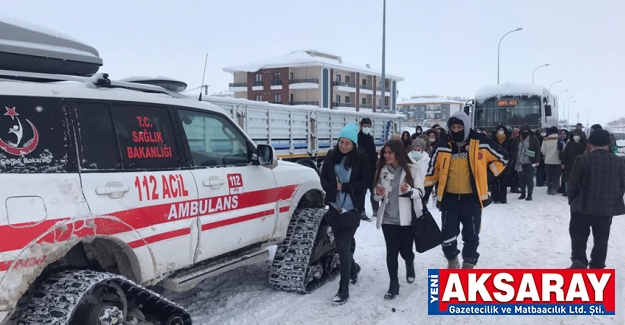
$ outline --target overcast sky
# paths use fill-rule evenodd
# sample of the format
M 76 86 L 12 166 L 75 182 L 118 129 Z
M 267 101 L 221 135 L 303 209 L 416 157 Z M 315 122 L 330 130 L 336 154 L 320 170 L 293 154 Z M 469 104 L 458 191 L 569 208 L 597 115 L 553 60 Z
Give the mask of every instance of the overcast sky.
M 564 80 L 552 87 L 552 92 L 569 91 L 561 96 L 561 102 L 570 95 L 571 121 L 576 123 L 578 111 L 584 124 L 590 110 L 590 122 L 607 122 L 625 115 L 625 109 L 620 106 L 625 88 L 625 0 L 522 0 L 513 1 L 491 0 L 451 1 L 387 0 L 386 70 L 406 78 L 398 86 L 400 99 L 420 94 L 432 94 L 473 97 L 477 88 L 497 83 L 497 44 L 505 33 L 520 26 L 524 30 L 507 35 L 501 45 L 500 82 L 530 82 L 534 68 L 546 63 L 551 65 L 536 71 L 534 82 L 548 87 L 553 81 Z M 233 76 L 222 71 L 223 67 L 281 55 L 303 49 L 317 49 L 341 56 L 347 62 L 381 68 L 382 0 L 269 0 L 135 1 L 119 0 L 97 1 L 75 0 L 57 1 L 21 0 L 1 2 L 3 13 L 48 27 L 72 36 L 97 48 L 105 63 L 99 72 L 106 72 L 116 79 L 139 75 L 163 75 L 183 80 L 192 88 L 201 85 L 205 54 L 209 53 L 206 81 L 210 92 L 226 91 Z

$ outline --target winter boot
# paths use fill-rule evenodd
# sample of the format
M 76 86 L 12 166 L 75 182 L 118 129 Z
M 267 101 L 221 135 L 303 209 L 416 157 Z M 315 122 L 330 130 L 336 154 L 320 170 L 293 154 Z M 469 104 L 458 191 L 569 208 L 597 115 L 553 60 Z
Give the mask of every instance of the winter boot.
M 349 298 L 349 294 L 348 285 L 340 285 L 339 290 L 333 299 L 333 304 L 337 306 L 343 304 L 347 302 Z
M 464 261 L 462 265 L 462 269 L 473 269 L 475 265 L 476 264 L 474 264 Z
M 384 295 L 384 299 L 387 300 L 391 300 L 395 298 L 399 293 L 399 284 L 397 280 L 393 281 L 391 281 L 388 292 Z
M 525 193 L 521 193 L 521 194 L 518 199 L 521 200 L 526 198 L 526 197 Z
M 458 258 L 457 256 L 455 257 L 447 260 L 448 264 L 447 268 L 450 269 L 459 269 L 460 267 Z
M 413 263 L 409 265 L 410 264 L 406 263 L 406 277 L 407 283 L 409 283 L 410 284 L 414 282 L 416 277 L 415 275 L 414 262 Z
M 532 199 L 532 193 L 528 193 L 527 197 L 524 199 L 527 201 L 531 201 Z
M 366 221 L 370 221 L 371 219 L 367 216 L 365 212 L 363 212 L 365 211 L 361 212 L 361 220 Z
M 573 260 L 572 265 L 568 268 L 571 269 L 586 269 L 587 267 L 587 266 L 584 262 L 577 260 Z
M 356 284 L 358 281 L 358 275 L 361 270 L 361 268 L 358 264 L 354 262 L 354 265 L 352 266 L 351 277 L 350 275 L 351 284 Z

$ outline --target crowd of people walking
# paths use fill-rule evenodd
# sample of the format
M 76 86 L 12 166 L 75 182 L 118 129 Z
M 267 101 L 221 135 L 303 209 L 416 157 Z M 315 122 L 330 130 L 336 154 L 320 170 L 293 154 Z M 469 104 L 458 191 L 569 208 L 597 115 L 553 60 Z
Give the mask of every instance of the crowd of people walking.
M 372 121 L 364 117 L 358 125 L 349 123 L 340 133 L 336 147 L 327 154 L 320 175 L 328 206 L 327 217 L 333 231 L 340 259 L 340 274 L 339 289 L 333 300 L 338 306 L 349 299 L 349 285 L 357 282 L 361 266 L 354 261 L 352 243 L 360 222 L 375 219 L 377 228 L 382 230 L 386 245 L 386 262 L 390 285 L 384 299 L 394 299 L 399 293 L 399 255 L 405 264 L 407 284 L 415 281 L 415 254 L 413 250 L 415 235 L 411 224 L 426 213 L 430 196 L 441 213 L 440 227 L 442 252 L 447 262 L 447 267 L 471 269 L 478 264 L 482 210 L 491 204 L 508 204 L 508 193 L 517 193 L 519 200 L 532 201 L 535 188 L 545 187 L 548 195 L 561 194 L 568 197 L 571 214 L 569 227 L 572 268 L 604 268 L 612 216 L 625 214 L 625 159 L 614 154 L 616 145 L 613 137 L 599 125 L 593 125 L 588 138 L 580 123 L 573 131 L 554 127 L 532 130 L 528 124 L 514 127 L 501 124 L 490 130 L 473 130 L 469 116 L 462 112 L 455 112 L 448 120 L 444 128 L 437 124 L 424 131 L 419 125 L 413 135 L 406 131 L 386 142 L 378 154 L 371 131 Z M 589 261 L 586 256 L 586 244 L 591 230 L 595 241 Z M 372 216 L 365 213 L 365 198 L 369 191 Z M 458 236 L 463 242 L 459 248 Z

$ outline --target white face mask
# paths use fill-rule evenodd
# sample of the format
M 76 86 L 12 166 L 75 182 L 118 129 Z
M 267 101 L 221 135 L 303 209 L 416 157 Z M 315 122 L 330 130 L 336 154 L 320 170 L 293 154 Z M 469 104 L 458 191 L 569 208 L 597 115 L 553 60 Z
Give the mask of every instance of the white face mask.
M 576 136 L 573 137 L 573 140 L 576 142 L 580 141 L 581 137 L 576 135 Z
M 410 158 L 412 158 L 414 160 L 418 160 L 420 159 L 422 155 L 422 151 L 411 151 L 409 154 Z
M 362 130 L 363 133 L 368 135 L 369 133 L 370 135 L 371 129 L 370 127 L 369 127 L 363 127 Z
M 432 143 L 436 141 L 436 139 L 435 138 L 431 138 L 428 140 Z
M 541 136 L 545 137 L 546 135 L 546 133 L 545 132 L 541 132 Z
M 497 132 L 498 136 L 499 134 L 500 136 L 505 134 L 506 133 L 502 130 L 501 130 Z

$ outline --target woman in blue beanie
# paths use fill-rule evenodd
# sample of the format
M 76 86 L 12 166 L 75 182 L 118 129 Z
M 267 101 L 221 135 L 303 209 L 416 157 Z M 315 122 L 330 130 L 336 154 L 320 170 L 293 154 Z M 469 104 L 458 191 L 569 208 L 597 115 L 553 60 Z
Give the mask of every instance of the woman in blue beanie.
M 358 148 L 358 125 L 349 123 L 340 131 L 337 146 L 328 152 L 324 161 L 320 176 L 322 186 L 326 194 L 324 203 L 329 204 L 328 217 L 339 253 L 340 263 L 340 284 L 338 292 L 333 299 L 334 304 L 339 305 L 344 304 L 349 299 L 349 282 L 356 283 L 358 279 L 359 266 L 354 262 L 351 247 L 355 233 L 360 224 L 361 213 L 365 211 L 365 191 L 371 187 L 371 181 L 370 170 L 367 158 Z

